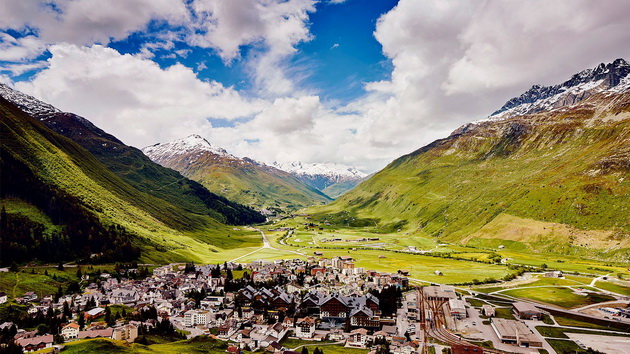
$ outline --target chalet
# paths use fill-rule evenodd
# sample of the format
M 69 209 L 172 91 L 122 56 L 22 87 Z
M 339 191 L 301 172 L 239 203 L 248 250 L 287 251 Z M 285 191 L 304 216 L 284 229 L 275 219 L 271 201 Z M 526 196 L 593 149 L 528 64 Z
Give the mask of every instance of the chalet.
M 110 302 L 113 304 L 128 304 L 133 303 L 139 300 L 140 296 L 136 290 L 115 289 L 110 296 Z
M 23 295 L 23 298 L 25 302 L 29 302 L 37 300 L 38 297 L 36 293 L 31 291 L 27 292 Z
M 76 323 L 70 323 L 68 324 L 62 328 L 61 334 L 66 342 L 73 339 L 77 339 L 79 334 L 79 325 Z
M 326 320 L 333 319 L 340 319 L 345 320 L 349 313 L 350 309 L 346 301 L 345 297 L 341 296 L 337 293 L 332 294 L 327 296 L 321 300 L 320 305 L 320 318 Z
M 513 309 L 515 313 L 520 319 L 535 320 L 542 318 L 542 312 L 533 305 L 529 303 L 521 302 L 514 302 L 513 305 Z
M 320 309 L 319 305 L 320 301 L 320 297 L 318 293 L 314 292 L 310 292 L 305 295 L 300 305 L 301 308 L 306 309 L 308 314 L 318 314 L 320 313 Z
M 292 298 L 288 295 L 283 292 L 278 295 L 272 300 L 272 307 L 277 310 L 280 310 L 285 311 L 289 308 L 291 303 L 292 303 Z
M 315 318 L 307 317 L 299 319 L 295 322 L 295 327 L 294 331 L 296 336 L 299 338 L 312 338 L 315 332 L 316 324 Z
M 54 340 L 53 335 L 46 335 L 42 336 L 38 336 L 29 338 L 21 338 L 16 340 L 16 343 L 22 347 L 24 352 L 30 352 L 37 351 L 48 348 L 51 348 Z
M 370 328 L 380 328 L 380 322 L 378 317 L 375 317 L 373 311 L 367 307 L 358 308 L 351 310 L 349 317 L 350 317 L 350 322 L 351 326 L 355 327 Z

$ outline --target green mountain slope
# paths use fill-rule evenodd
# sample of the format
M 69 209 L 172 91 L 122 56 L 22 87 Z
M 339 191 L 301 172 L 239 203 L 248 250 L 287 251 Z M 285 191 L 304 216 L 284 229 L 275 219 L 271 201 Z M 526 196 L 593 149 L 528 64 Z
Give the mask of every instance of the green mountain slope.
M 57 113 L 47 117 L 42 121 L 46 126 L 78 143 L 92 154 L 110 170 L 123 180 L 136 189 L 163 200 L 185 210 L 176 213 L 163 207 L 158 209 L 160 219 L 173 227 L 180 229 L 196 228 L 199 224 L 194 220 L 185 218 L 187 212 L 194 214 L 208 215 L 224 223 L 235 225 L 264 222 L 264 218 L 256 212 L 248 208 L 209 191 L 197 182 L 184 177 L 178 172 L 160 165 L 152 161 L 138 149 L 126 145 L 113 136 L 105 132 L 83 118 L 71 113 Z M 180 218 L 173 222 L 171 218 Z
M 162 261 L 169 260 L 198 259 L 191 250 L 199 248 L 198 257 L 222 246 L 222 238 L 231 233 L 230 229 L 218 221 L 228 221 L 228 216 L 217 209 L 204 214 L 194 214 L 164 200 L 136 189 L 108 169 L 91 154 L 73 141 L 54 132 L 7 101 L 0 98 L 1 126 L 0 174 L 1 180 L 0 196 L 5 210 L 2 214 L 2 262 L 35 258 L 46 260 L 65 260 L 96 255 L 100 258 L 116 260 L 134 258 L 141 252 L 144 260 Z M 226 201 L 224 206 L 241 208 L 255 216 L 260 214 Z M 29 212 L 20 213 L 16 205 L 33 205 Z M 7 257 L 11 250 L 17 252 L 14 257 Z M 50 218 L 50 223 L 44 222 L 44 216 Z M 233 240 L 230 244 L 237 245 L 239 241 Z M 26 241 L 23 248 L 17 246 Z M 219 203 L 225 199 L 218 197 Z
M 598 253 L 615 254 L 620 258 L 627 257 L 630 246 L 630 92 L 612 95 L 595 95 L 570 108 L 468 125 L 456 131 L 449 137 L 435 142 L 397 160 L 350 192 L 329 205 L 314 210 L 320 217 L 361 226 L 373 225 L 382 230 L 402 228 L 412 232 L 419 232 L 446 240 L 484 247 L 511 246 L 528 248 L 533 251 L 545 251 L 565 253 Z
M 166 167 L 179 171 L 183 175 L 200 183 L 213 192 L 224 195 L 230 199 L 260 209 L 265 209 L 291 211 L 304 207 L 326 203 L 331 200 L 328 196 L 317 190 L 304 184 L 291 174 L 269 166 L 260 164 L 247 158 L 241 159 L 229 154 L 220 148 L 216 148 L 201 137 L 193 135 L 183 139 L 144 148 L 143 152 L 154 161 Z

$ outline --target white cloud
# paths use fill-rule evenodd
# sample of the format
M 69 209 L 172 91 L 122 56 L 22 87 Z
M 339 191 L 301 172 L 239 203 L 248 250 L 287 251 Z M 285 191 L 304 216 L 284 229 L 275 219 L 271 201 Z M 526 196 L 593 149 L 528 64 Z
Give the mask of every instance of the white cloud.
M 285 61 L 296 52 L 295 46 L 301 42 L 308 41 L 311 37 L 307 24 L 309 12 L 315 12 L 315 0 L 294 0 L 280 1 L 258 0 L 207 1 L 197 0 L 192 3 L 195 34 L 188 39 L 189 43 L 202 47 L 210 47 L 216 49 L 223 60 L 228 63 L 240 57 L 240 48 L 245 45 L 252 45 L 260 47 L 253 54 L 249 65 L 260 93 L 266 95 L 285 95 L 294 91 L 294 82 L 286 74 L 287 65 Z
M 68 44 L 59 44 L 49 47 L 52 57 L 49 61 L 49 67 L 37 74 L 31 82 L 22 82 L 15 84 L 19 90 L 33 95 L 60 108 L 86 117 L 102 128 L 129 144 L 139 147 L 162 141 L 167 141 L 193 133 L 207 134 L 212 129 L 206 118 L 213 117 L 229 119 L 251 116 L 263 110 L 267 105 L 264 101 L 246 99 L 233 89 L 224 87 L 220 83 L 200 81 L 192 70 L 179 64 L 162 70 L 155 62 L 130 55 L 122 55 L 115 50 L 97 45 L 90 47 L 80 47 Z
M 0 66 L 0 71 L 5 72 L 10 72 L 12 76 L 17 76 L 31 71 L 36 70 L 43 68 L 47 66 L 47 61 L 38 61 L 40 62 L 26 63 L 8 64 Z
M 45 44 L 40 39 L 33 35 L 24 36 L 20 38 L 16 38 L 6 33 L 0 33 L 0 61 L 7 61 L 16 62 L 35 58 L 41 54 L 45 49 Z
M 111 39 L 125 39 L 130 33 L 144 29 L 150 20 L 159 19 L 179 24 L 185 21 L 187 14 L 185 4 L 180 0 L 137 0 L 133 1 L 121 0 L 96 1 L 86 0 L 56 0 L 45 2 L 14 0 L 4 0 L 0 6 L 0 12 L 4 14 L 0 20 L 0 28 L 21 28 L 28 27 L 37 29 L 39 37 L 47 43 L 65 42 L 84 45 L 90 45 L 94 43 L 108 44 Z
M 347 105 L 343 110 L 356 113 L 361 117 L 357 125 L 357 143 L 345 143 L 344 153 L 359 164 L 365 164 L 377 167 L 382 162 L 412 151 L 438 138 L 444 137 L 461 124 L 484 117 L 500 107 L 507 100 L 537 83 L 554 84 L 567 79 L 576 72 L 616 58 L 630 56 L 630 23 L 626 20 L 630 11 L 630 3 L 622 1 L 608 1 L 605 7 L 588 1 L 478 2 L 401 0 L 396 7 L 379 19 L 374 35 L 383 47 L 383 52 L 391 61 L 394 68 L 390 79 L 366 84 L 367 95 Z
M 630 25 L 630 3 L 626 1 L 607 1 L 606 6 L 590 1 L 550 1 L 539 0 L 524 2 L 489 2 L 477 11 L 469 26 L 462 28 L 459 38 L 460 44 L 466 50 L 454 63 L 449 73 L 448 81 L 444 85 L 448 94 L 510 87 L 540 83 L 554 83 L 567 78 L 567 74 L 577 72 L 599 62 L 610 61 L 629 53 Z
M 23 59 L 37 57 L 44 45 L 61 41 L 70 42 L 51 46 L 50 64 L 29 83 L 18 83 L 18 88 L 86 118 L 136 147 L 198 133 L 236 154 L 265 160 L 340 161 L 371 171 L 444 135 L 466 122 L 484 117 L 535 83 L 554 84 L 570 77 L 575 72 L 618 57 L 630 57 L 630 3 L 611 0 L 604 5 L 584 0 L 511 2 L 493 1 L 477 2 L 400 0 L 397 6 L 378 20 L 374 35 L 393 67 L 390 79 L 365 84 L 366 95 L 338 109 L 300 87 L 307 70 L 290 63 L 300 43 L 311 40 L 308 15 L 315 10 L 315 0 L 195 0 L 186 4 L 179 0 L 137 0 L 125 14 L 117 9 L 129 1 L 94 2 L 86 0 L 66 1 L 55 0 L 59 14 L 43 2 L 9 0 L 0 2 L 0 28 L 36 28 L 39 37 L 7 38 L 0 45 L 0 56 L 20 63 L 4 69 L 15 72 L 29 69 Z M 149 59 L 182 43 L 216 50 L 226 63 L 245 59 L 259 99 L 244 98 L 242 93 L 215 82 L 199 81 L 192 69 L 177 65 L 163 70 Z M 180 26 L 177 31 L 154 34 L 135 57 L 99 46 L 79 47 L 94 42 L 106 43 L 144 29 L 152 19 Z M 237 119 L 235 127 L 211 128 L 206 117 Z M 197 71 L 205 69 L 205 63 L 198 62 Z M 241 55 L 242 46 L 248 46 L 247 55 Z M 0 74 L 0 81 L 11 80 Z

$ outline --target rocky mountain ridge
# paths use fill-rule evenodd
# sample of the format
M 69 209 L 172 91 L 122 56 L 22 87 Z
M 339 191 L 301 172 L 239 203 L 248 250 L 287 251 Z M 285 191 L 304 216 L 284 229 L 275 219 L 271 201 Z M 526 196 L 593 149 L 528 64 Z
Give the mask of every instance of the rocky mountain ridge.
M 498 110 L 491 114 L 488 118 L 480 121 L 505 119 L 513 116 L 529 114 L 561 108 L 573 105 L 589 97 L 602 92 L 619 92 L 630 88 L 630 64 L 621 58 L 607 64 L 601 63 L 597 67 L 584 70 L 574 75 L 568 80 L 560 84 L 549 86 L 534 85 L 530 89 L 519 96 L 509 100 Z

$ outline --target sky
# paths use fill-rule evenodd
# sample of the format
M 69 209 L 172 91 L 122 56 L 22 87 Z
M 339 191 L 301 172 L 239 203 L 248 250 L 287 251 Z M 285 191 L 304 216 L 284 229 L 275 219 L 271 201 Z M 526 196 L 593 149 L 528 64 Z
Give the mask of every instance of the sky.
M 394 160 L 452 132 L 461 125 L 485 117 L 534 84 L 550 85 L 563 82 L 579 71 L 620 58 L 630 59 L 630 2 L 623 0 L 594 1 L 588 0 L 474 1 L 422 0 L 62 0 L 2 0 L 0 4 L 0 81 L 64 110 L 81 115 L 127 144 L 140 148 L 198 133 L 234 155 L 268 162 L 336 162 L 354 166 L 365 172 L 374 172 Z

